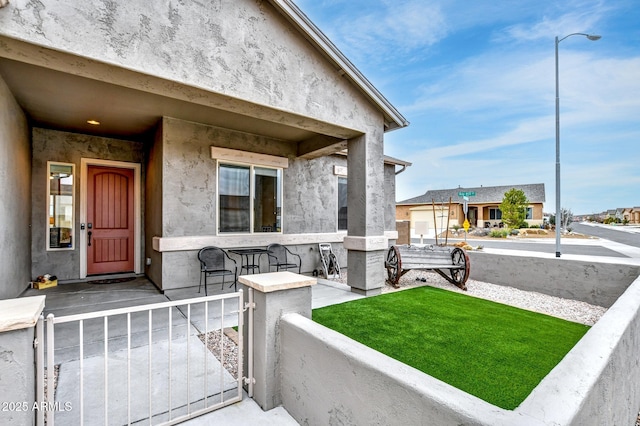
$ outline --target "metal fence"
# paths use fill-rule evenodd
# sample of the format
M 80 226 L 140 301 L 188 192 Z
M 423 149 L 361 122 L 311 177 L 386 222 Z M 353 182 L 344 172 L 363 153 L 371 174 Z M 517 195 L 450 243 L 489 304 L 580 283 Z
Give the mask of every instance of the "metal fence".
M 37 424 L 52 426 L 56 420 L 61 424 L 175 424 L 242 400 L 243 367 L 243 292 L 235 293 L 58 317 L 50 313 L 45 319 L 41 317 L 36 327 L 37 399 Z M 228 336 L 234 328 L 237 332 L 237 339 L 234 343 Z

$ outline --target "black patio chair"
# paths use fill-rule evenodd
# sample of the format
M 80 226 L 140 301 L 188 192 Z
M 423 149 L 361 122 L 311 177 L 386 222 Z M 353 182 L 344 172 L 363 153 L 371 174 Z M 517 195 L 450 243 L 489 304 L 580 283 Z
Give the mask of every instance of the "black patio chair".
M 269 262 L 269 271 L 272 267 L 276 267 L 276 271 L 292 269 L 293 268 L 297 268 L 299 274 L 301 267 L 301 257 L 297 254 L 293 253 L 286 247 L 280 244 L 275 243 L 267 246 Z
M 201 248 L 198 253 L 198 257 L 201 266 L 200 283 L 198 292 L 200 293 L 203 275 L 204 279 L 205 295 L 207 295 L 207 277 L 222 276 L 222 289 L 224 289 L 225 277 L 232 274 L 234 278 L 233 282 L 234 290 L 237 290 L 237 282 L 238 270 L 236 261 L 229 256 L 223 249 L 212 246 Z

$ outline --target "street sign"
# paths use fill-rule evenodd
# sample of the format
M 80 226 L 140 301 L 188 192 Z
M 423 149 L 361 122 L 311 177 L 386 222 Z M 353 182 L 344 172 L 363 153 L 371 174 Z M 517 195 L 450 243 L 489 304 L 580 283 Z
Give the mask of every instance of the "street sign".
M 476 196 L 476 192 L 472 191 L 468 192 L 462 191 L 460 192 L 458 192 L 458 196 L 461 197 L 463 197 Z
M 463 222 L 463 227 L 465 230 L 465 232 L 469 232 L 468 231 L 470 227 L 470 224 L 468 220 L 465 219 L 464 224 Z

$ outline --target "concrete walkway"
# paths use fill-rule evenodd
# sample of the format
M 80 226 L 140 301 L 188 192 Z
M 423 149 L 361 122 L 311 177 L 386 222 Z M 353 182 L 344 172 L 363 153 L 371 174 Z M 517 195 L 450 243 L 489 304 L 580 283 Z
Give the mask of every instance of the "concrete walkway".
M 54 314 L 55 317 L 194 298 L 204 294 L 198 294 L 197 287 L 161 292 L 145 277 L 137 277 L 130 281 L 112 284 L 69 283 L 42 290 L 29 289 L 22 296 L 46 295 L 44 315 Z M 84 372 L 92 372 L 84 381 L 85 389 L 94 389 L 85 398 L 84 422 L 88 424 L 100 421 L 104 416 L 101 410 L 104 385 L 103 371 L 104 365 L 103 322 L 96 320 L 86 320 L 84 326 Z M 73 323 L 56 325 L 55 363 L 61 365 L 60 369 L 56 400 L 70 402 L 74 407 L 78 407 L 79 362 L 78 327 Z M 249 425 L 298 425 L 282 406 L 266 412 L 244 393 L 244 401 L 184 422 L 189 425 L 228 424 Z M 193 336 L 205 328 L 202 324 L 203 310 L 202 305 L 191 307 L 191 324 L 186 323 L 187 312 L 184 307 L 173 308 L 172 323 L 172 344 L 176 353 L 179 345 L 186 346 L 187 335 Z M 312 287 L 313 308 L 340 303 L 363 297 L 351 292 L 348 286 L 319 278 L 318 284 Z M 114 318 L 109 321 L 109 352 L 110 376 L 112 370 L 124 374 L 127 365 L 115 365 L 125 361 L 127 327 L 125 322 Z M 148 411 L 148 370 L 144 365 L 132 365 L 132 388 L 123 393 L 141 396 L 130 409 L 134 419 L 142 419 Z M 168 333 L 168 311 L 154 313 L 153 340 L 153 351 L 158 354 L 166 353 L 166 337 Z M 132 353 L 135 358 L 146 359 L 148 332 L 144 321 L 138 322 L 132 319 Z M 119 400 L 127 407 L 118 385 L 127 381 L 125 376 L 110 380 L 109 392 L 111 401 Z M 56 413 L 56 421 L 66 424 L 78 424 L 79 409 Z M 226 304 L 224 326 L 237 325 L 237 315 L 232 313 L 238 306 Z M 109 415 L 110 421 L 127 422 L 122 409 L 117 410 L 113 402 Z M 155 378 L 153 384 L 155 399 L 169 385 L 157 380 L 158 374 L 153 372 Z M 219 363 L 210 355 L 209 369 L 214 368 L 213 377 L 219 377 Z M 220 317 L 219 309 L 211 308 L 209 314 L 210 321 L 217 321 Z M 231 376 L 225 377 L 225 389 L 233 386 Z M 163 369 L 162 365 L 154 363 L 154 371 Z M 209 294 L 219 294 L 221 290 L 217 288 Z M 224 293 L 233 292 L 233 288 L 225 288 Z M 193 341 L 192 346 L 201 345 L 199 341 Z

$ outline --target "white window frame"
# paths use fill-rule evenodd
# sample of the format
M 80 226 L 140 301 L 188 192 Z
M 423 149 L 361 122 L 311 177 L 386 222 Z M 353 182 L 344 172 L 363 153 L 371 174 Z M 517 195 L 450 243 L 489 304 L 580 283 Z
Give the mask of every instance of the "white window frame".
M 284 170 L 282 167 L 275 167 L 267 165 L 257 164 L 252 164 L 222 160 L 218 160 L 216 166 L 216 235 L 224 235 L 275 234 L 282 234 L 284 226 L 283 220 L 284 214 L 284 208 L 283 204 L 284 200 L 283 192 Z M 220 176 L 220 166 L 226 166 L 224 165 L 237 166 L 249 168 L 249 206 L 250 220 L 248 232 L 224 232 L 220 230 L 220 192 L 219 188 Z M 280 195 L 280 210 L 278 215 L 280 219 L 280 229 L 275 231 L 265 232 L 258 232 L 254 231 L 255 217 L 254 205 L 255 193 L 255 168 L 270 169 L 275 170 L 279 172 L 278 187 L 277 191 Z
M 46 223 L 45 227 L 46 233 L 45 241 L 46 247 L 46 251 L 71 251 L 75 250 L 76 242 L 76 201 L 77 203 L 76 188 L 77 177 L 75 164 L 63 162 L 47 161 L 46 184 Z M 71 195 L 72 199 L 71 206 L 72 211 L 71 226 L 71 245 L 68 247 L 51 247 L 51 226 L 50 222 L 51 196 L 51 186 L 50 182 L 52 166 L 58 166 L 71 167 L 71 174 L 72 182 Z

